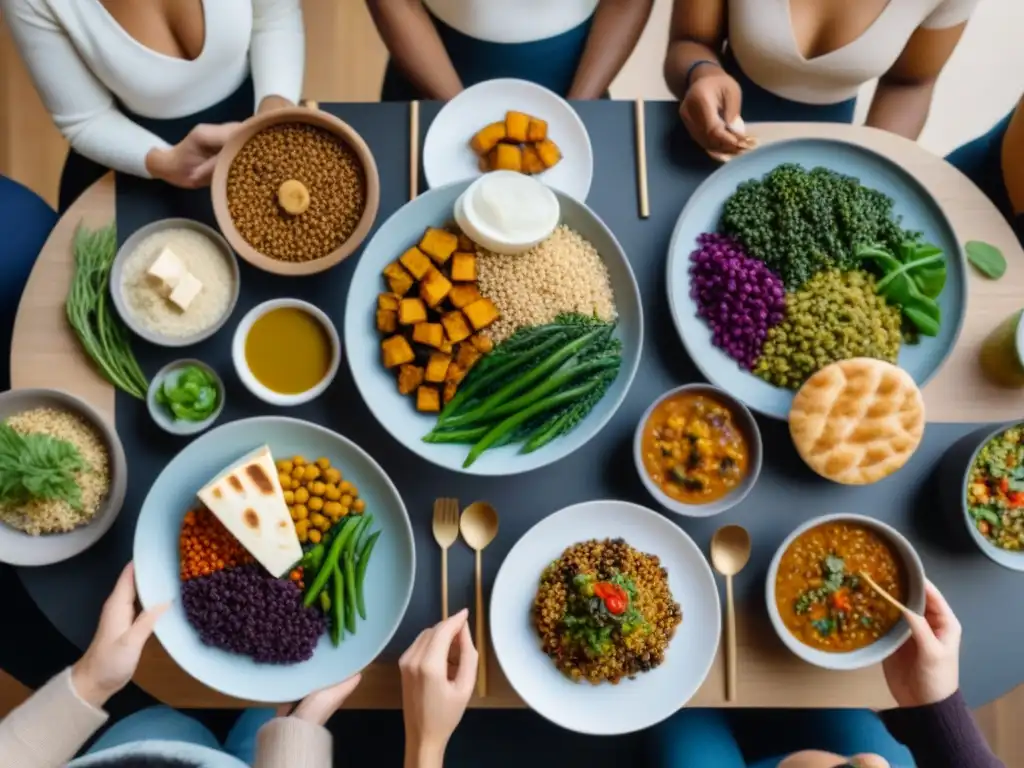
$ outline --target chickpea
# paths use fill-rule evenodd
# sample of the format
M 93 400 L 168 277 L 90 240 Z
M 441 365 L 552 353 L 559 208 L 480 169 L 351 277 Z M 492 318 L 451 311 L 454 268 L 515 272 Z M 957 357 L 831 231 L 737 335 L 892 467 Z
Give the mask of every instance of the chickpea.
M 333 484 L 326 484 L 325 493 L 325 497 L 330 501 L 339 501 L 341 494 L 337 487 Z
M 287 505 L 291 505 L 295 503 L 294 492 L 289 489 L 283 491 L 283 496 L 284 500 Z
M 279 472 L 284 473 L 290 473 L 294 467 L 292 461 L 286 459 L 277 461 L 277 468 Z
M 339 491 L 343 494 L 350 494 L 354 492 L 354 487 L 351 482 L 346 481 L 342 481 L 339 486 Z
M 346 494 L 341 496 L 340 502 L 342 506 L 347 508 L 352 506 L 353 500 L 352 496 Z
M 304 469 L 304 479 L 308 481 L 313 481 L 319 478 L 320 474 L 320 468 L 314 465 L 307 465 Z
M 310 497 L 308 490 L 304 487 L 300 487 L 294 491 L 294 499 L 296 503 L 303 504 L 307 503 Z
M 335 468 L 326 468 L 324 474 L 327 483 L 336 484 L 340 483 L 342 479 L 341 472 Z
M 292 457 L 292 462 L 295 467 L 305 466 L 307 462 L 305 458 L 301 455 L 296 455 Z
M 303 480 L 304 474 L 304 467 L 300 466 L 296 466 L 292 471 L 291 476 L 294 480 L 299 481 Z
M 319 457 L 315 462 L 318 467 L 322 470 L 326 470 L 330 468 L 330 461 L 325 457 Z
M 364 499 L 356 499 L 352 505 L 352 510 L 357 513 L 361 514 L 365 511 L 366 505 Z
M 311 529 L 308 533 L 308 539 L 310 543 L 316 544 L 320 543 L 322 538 L 322 534 L 320 530 L 315 529 Z
M 283 490 L 289 490 L 291 487 L 292 479 L 290 475 L 283 472 L 279 474 L 279 481 L 281 486 Z
M 317 496 L 321 497 L 325 495 L 326 489 L 326 484 L 320 481 L 316 481 L 311 484 L 310 491 L 313 496 Z
M 294 519 L 299 520 L 303 520 L 307 518 L 309 514 L 309 511 L 306 505 L 301 503 L 293 506 L 293 515 Z
M 295 529 L 300 538 L 304 537 L 307 533 L 309 528 L 309 520 L 300 520 L 295 522 Z
M 311 512 L 318 512 L 322 510 L 324 505 L 323 499 L 319 497 L 315 496 L 309 499 L 307 506 Z
M 333 522 L 325 516 L 321 516 L 323 522 L 318 526 L 320 530 L 326 533 L 332 528 Z
M 309 516 L 310 524 L 315 527 L 320 528 L 326 519 L 323 515 L 315 512 Z
M 324 506 L 324 512 L 330 517 L 334 519 L 341 517 L 344 513 L 344 509 L 340 503 L 336 501 L 327 501 Z

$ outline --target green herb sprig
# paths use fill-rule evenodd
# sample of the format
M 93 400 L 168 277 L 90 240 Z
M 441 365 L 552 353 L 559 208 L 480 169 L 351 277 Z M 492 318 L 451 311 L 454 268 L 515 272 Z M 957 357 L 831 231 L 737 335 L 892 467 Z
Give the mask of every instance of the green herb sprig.
M 64 501 L 77 510 L 82 510 L 81 491 L 76 478 L 77 473 L 90 471 L 90 467 L 72 443 L 44 434 L 20 434 L 4 422 L 0 427 L 0 503 L 25 503 L 33 501 Z

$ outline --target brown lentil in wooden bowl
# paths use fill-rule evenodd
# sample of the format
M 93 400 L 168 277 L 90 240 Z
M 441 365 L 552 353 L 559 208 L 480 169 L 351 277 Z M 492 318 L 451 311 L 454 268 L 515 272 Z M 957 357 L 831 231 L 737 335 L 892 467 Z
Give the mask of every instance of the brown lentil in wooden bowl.
M 379 177 L 375 161 L 365 141 L 348 124 L 320 110 L 294 107 L 252 117 L 244 123 L 220 152 L 212 181 L 213 206 L 218 225 L 233 249 L 254 267 L 276 274 L 296 276 L 319 273 L 341 262 L 358 248 L 371 229 L 379 207 Z

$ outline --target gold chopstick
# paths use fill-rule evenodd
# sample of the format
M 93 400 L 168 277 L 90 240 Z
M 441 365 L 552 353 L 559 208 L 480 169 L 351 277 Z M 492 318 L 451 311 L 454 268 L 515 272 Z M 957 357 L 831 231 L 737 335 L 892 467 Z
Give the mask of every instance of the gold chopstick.
M 418 177 L 419 167 L 419 100 L 410 101 L 409 122 L 409 199 L 413 200 L 417 197 L 419 181 Z
M 637 176 L 640 218 L 648 218 L 650 213 L 649 208 L 648 183 L 646 145 L 645 112 L 644 99 L 636 99 L 635 104 L 636 161 L 637 167 Z

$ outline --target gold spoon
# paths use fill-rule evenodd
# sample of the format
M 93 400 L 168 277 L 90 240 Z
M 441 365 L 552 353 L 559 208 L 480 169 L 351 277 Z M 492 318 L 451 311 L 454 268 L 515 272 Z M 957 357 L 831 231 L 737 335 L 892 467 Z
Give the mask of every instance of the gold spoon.
M 739 573 L 748 562 L 751 550 L 750 534 L 740 525 L 729 525 L 716 530 L 711 542 L 711 561 L 715 569 L 726 578 L 726 701 L 734 701 L 736 693 L 737 646 L 733 589 L 733 576 Z
M 478 501 L 471 504 L 463 511 L 460 521 L 460 531 L 465 542 L 476 551 L 475 569 L 476 573 L 475 606 L 476 613 L 475 622 L 476 645 L 479 659 L 477 692 L 480 697 L 486 697 L 487 690 L 486 636 L 482 576 L 482 550 L 491 543 L 497 534 L 499 522 L 496 510 L 486 502 Z
M 877 593 L 892 605 L 898 609 L 903 613 L 912 613 L 908 607 L 896 599 L 878 584 L 866 572 L 862 571 L 858 575 L 864 579 L 869 586 Z

